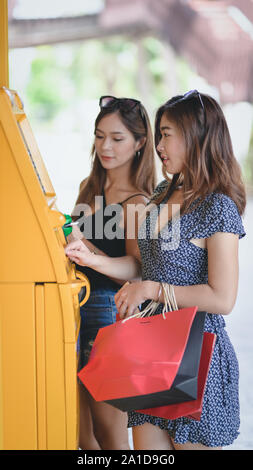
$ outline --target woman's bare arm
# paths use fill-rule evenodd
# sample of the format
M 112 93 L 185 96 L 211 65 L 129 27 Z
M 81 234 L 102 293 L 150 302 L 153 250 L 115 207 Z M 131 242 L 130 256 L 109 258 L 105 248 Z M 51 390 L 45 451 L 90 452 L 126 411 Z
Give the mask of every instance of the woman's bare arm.
M 189 286 L 174 286 L 175 294 L 179 308 L 188 307 L 197 305 L 199 310 L 225 315 L 230 313 L 235 303 L 237 294 L 238 284 L 238 235 L 220 232 L 207 239 L 208 261 L 208 283 L 204 284 Z M 157 294 L 157 285 L 156 287 L 156 296 Z
M 122 280 L 132 280 L 138 278 L 140 275 L 140 264 L 138 260 L 133 256 L 129 255 L 123 257 L 113 258 L 108 256 L 98 255 L 93 254 L 85 244 L 81 240 L 77 240 L 72 242 L 66 246 L 65 251 L 66 255 L 73 261 L 79 265 L 86 266 L 95 270 L 110 277 Z
M 174 286 L 175 295 L 177 302 L 179 308 L 198 306 L 198 311 L 207 311 L 208 313 L 228 315 L 231 312 L 235 303 L 238 289 L 238 235 L 220 232 L 207 239 L 208 261 L 208 283 L 189 286 Z M 135 306 L 149 299 L 158 300 L 159 288 L 159 283 L 152 281 L 144 281 L 135 286 L 134 285 L 126 286 L 120 289 L 116 297 L 116 304 L 119 312 L 123 316 L 127 316 L 133 312 Z M 159 301 L 164 302 L 163 294 L 160 294 Z
M 125 235 L 126 257 L 130 260 L 133 256 L 136 260 L 136 264 L 138 268 L 136 272 L 136 277 L 125 278 L 120 275 L 120 277 L 114 277 L 108 273 L 107 263 L 104 259 L 97 267 L 89 266 L 100 272 L 99 268 L 107 271 L 102 273 L 105 274 L 120 285 L 121 285 L 128 280 L 136 280 L 140 278 L 141 271 L 140 270 L 140 254 L 137 242 L 138 229 L 140 221 L 140 209 L 144 210 L 148 200 L 148 199 L 143 196 L 139 195 L 131 198 L 128 203 L 125 203 L 124 208 L 124 219 Z M 74 241 L 81 240 L 91 253 L 109 258 L 111 260 L 116 258 L 107 257 L 108 255 L 94 245 L 91 240 L 84 238 L 82 233 L 78 227 L 73 226 L 73 231 L 68 237 L 69 246 Z M 139 214 L 134 210 L 139 207 Z M 113 261 L 116 270 L 117 270 L 115 261 Z M 122 260 L 124 264 L 127 260 Z M 90 260 L 94 263 L 95 260 Z

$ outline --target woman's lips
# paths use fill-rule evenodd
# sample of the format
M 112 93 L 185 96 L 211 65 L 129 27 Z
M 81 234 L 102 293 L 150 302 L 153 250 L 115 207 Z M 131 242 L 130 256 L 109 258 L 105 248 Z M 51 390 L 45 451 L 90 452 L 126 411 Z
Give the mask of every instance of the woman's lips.
M 114 158 L 114 157 L 103 155 L 101 155 L 101 158 L 104 160 L 108 161 Z

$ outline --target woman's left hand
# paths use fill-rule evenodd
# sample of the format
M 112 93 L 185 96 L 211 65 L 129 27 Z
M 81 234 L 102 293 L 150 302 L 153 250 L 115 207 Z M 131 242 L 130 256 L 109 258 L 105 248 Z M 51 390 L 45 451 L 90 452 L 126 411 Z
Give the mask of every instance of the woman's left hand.
M 138 306 L 144 302 L 147 298 L 147 294 L 146 281 L 141 281 L 139 282 L 134 282 L 130 284 L 129 282 L 125 283 L 115 296 L 115 302 L 119 315 L 121 319 L 126 318 L 134 314 L 138 311 Z

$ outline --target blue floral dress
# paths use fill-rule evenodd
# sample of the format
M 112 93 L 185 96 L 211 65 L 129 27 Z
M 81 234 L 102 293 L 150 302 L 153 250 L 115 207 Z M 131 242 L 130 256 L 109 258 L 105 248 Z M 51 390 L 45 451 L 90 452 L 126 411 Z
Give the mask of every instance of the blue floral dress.
M 185 286 L 199 284 L 208 284 L 208 263 L 207 250 L 194 245 L 190 240 L 200 238 L 207 238 L 218 232 L 227 232 L 238 234 L 241 239 L 245 234 L 241 219 L 236 205 L 230 197 L 220 193 L 210 193 L 197 207 L 192 207 L 190 212 L 182 215 L 180 219 L 180 236 L 175 238 L 169 249 L 163 249 L 164 244 L 169 242 L 168 236 L 171 232 L 171 221 L 166 225 L 167 233 L 163 228 L 157 238 L 151 237 L 152 211 L 147 216 L 146 221 L 139 230 L 138 241 L 142 262 L 142 274 L 143 280 L 161 281 L 175 285 Z M 200 443 L 209 447 L 215 447 L 229 445 L 237 438 L 240 423 L 238 391 L 239 372 L 237 359 L 232 345 L 225 329 L 225 322 L 222 315 L 208 313 L 205 322 L 205 331 L 212 332 L 217 335 L 214 351 L 207 381 L 203 403 L 203 408 L 200 422 L 184 417 L 173 420 L 169 420 L 134 412 L 129 413 L 128 427 L 130 427 L 148 422 L 166 430 L 176 443 Z M 169 184 L 164 181 L 156 188 L 154 196 L 159 195 Z M 155 312 L 160 313 L 161 307 Z M 145 229 L 145 236 L 141 233 Z M 166 197 L 162 203 L 167 202 Z

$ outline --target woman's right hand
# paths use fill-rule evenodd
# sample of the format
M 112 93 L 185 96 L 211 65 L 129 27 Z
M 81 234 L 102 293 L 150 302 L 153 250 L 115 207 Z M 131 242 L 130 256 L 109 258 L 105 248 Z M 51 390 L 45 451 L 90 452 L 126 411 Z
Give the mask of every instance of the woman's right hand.
M 75 240 L 67 245 L 65 249 L 65 253 L 69 258 L 72 262 L 73 261 L 79 265 L 93 267 L 95 264 L 95 259 L 96 257 L 81 240 Z
M 121 257 L 110 257 L 104 254 L 95 254 L 91 251 L 89 249 L 83 241 L 79 240 L 75 240 L 67 245 L 65 249 L 65 253 L 72 261 L 81 266 L 86 266 L 109 277 L 119 281 L 128 279 L 130 280 L 137 279 L 140 275 L 140 265 L 135 257 L 129 255 Z

